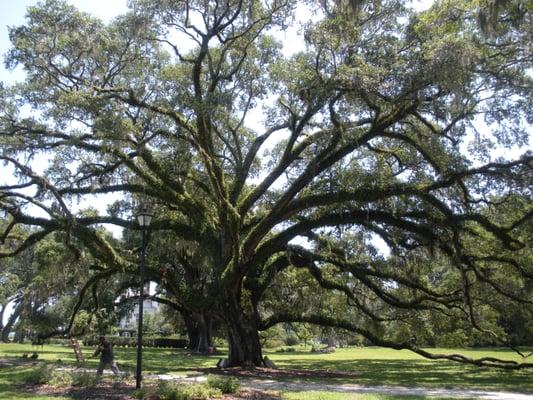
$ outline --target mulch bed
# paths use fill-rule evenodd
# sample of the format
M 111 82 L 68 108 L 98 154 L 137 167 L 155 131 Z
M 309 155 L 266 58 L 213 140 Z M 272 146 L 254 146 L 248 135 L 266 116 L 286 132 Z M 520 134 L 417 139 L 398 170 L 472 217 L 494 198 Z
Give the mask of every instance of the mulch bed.
M 135 388 L 134 385 L 123 384 L 119 385 L 105 382 L 101 382 L 98 386 L 91 388 L 77 388 L 71 387 L 61 388 L 57 388 L 45 385 L 37 385 L 31 388 L 25 387 L 25 391 L 40 395 L 55 396 L 62 396 L 69 397 L 73 399 L 94 400 L 134 400 L 134 398 L 130 395 Z M 220 400 L 281 400 L 282 398 L 275 393 L 268 391 L 249 389 L 243 389 L 237 393 L 224 395 Z M 158 400 L 155 396 L 149 400 Z
M 110 382 L 105 380 L 98 383 L 98 385 L 90 388 L 70 387 L 62 387 L 58 388 L 47 385 L 36 385 L 32 387 L 28 387 L 20 388 L 25 391 L 40 395 L 69 397 L 73 399 L 96 400 L 135 400 L 131 395 L 135 388 L 134 382 Z M 244 388 L 235 394 L 227 394 L 222 396 L 221 400 L 282 400 L 281 396 L 275 392 L 266 390 Z M 212 374 L 216 373 L 220 375 L 230 375 L 240 377 L 251 377 L 255 376 L 265 378 L 265 374 L 270 370 L 265 368 L 249 369 L 232 368 L 221 370 L 217 368 L 209 368 L 198 371 Z M 279 370 L 271 370 L 270 376 L 274 377 L 273 372 Z M 293 376 L 295 372 L 303 372 L 301 371 L 290 371 Z M 311 376 L 311 374 L 300 374 L 299 376 L 307 375 Z M 149 400 L 159 400 L 155 397 Z M 285 376 L 290 376 L 286 373 Z
M 307 369 L 303 370 L 289 369 L 276 369 L 260 367 L 256 367 L 247 369 L 238 367 L 221 369 L 217 368 L 210 368 L 196 369 L 200 372 L 207 374 L 211 374 L 232 376 L 246 378 L 274 379 L 295 378 L 303 379 L 308 378 L 337 378 L 356 377 L 359 375 L 353 372 L 349 372 L 321 370 L 315 370 Z
M 62 396 L 69 397 L 73 399 L 96 400 L 132 400 L 135 398 L 129 395 L 135 389 L 135 385 L 119 384 L 108 382 L 101 382 L 96 386 L 88 388 L 76 387 L 59 387 L 59 388 L 46 385 L 37 385 L 33 387 L 33 389 L 26 387 L 26 391 L 30 391 L 36 394 L 50 396 Z
M 46 385 L 24 386 L 20 388 L 22 391 L 40 395 L 69 397 L 73 399 L 96 400 L 135 400 L 131 395 L 135 388 L 134 383 L 122 382 L 110 382 L 102 381 L 97 386 L 89 388 L 71 387 L 54 387 Z M 207 374 L 212 374 L 245 378 L 273 379 L 273 380 L 289 378 L 309 379 L 324 378 L 338 378 L 356 376 L 356 374 L 349 372 L 333 372 L 325 370 L 312 370 L 276 369 L 260 367 L 252 368 L 227 368 L 223 369 L 211 368 L 195 369 L 198 373 Z M 222 400 L 281 400 L 280 396 L 275 392 L 263 390 L 244 388 L 235 394 L 222 396 Z M 0 367 L 7 367 L 28 364 L 38 364 L 33 360 L 0 358 Z

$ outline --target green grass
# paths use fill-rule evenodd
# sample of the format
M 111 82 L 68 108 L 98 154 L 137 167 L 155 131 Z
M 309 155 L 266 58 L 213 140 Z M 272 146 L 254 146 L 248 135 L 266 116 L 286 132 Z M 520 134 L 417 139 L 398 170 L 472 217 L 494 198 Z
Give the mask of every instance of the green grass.
M 186 351 L 177 349 L 143 348 L 143 371 L 156 374 L 170 374 L 185 375 L 196 372 L 197 368 L 206 368 L 215 366 L 219 358 L 224 356 L 218 355 L 205 356 L 197 355 L 188 355 Z M 39 356 L 38 361 L 42 360 L 56 362 L 60 359 L 63 363 L 70 364 L 75 364 L 76 360 L 73 350 L 69 347 L 58 345 L 34 346 L 30 344 L 0 344 L 0 357 L 15 357 L 20 358 L 24 353 L 29 354 L 36 352 Z M 121 370 L 134 372 L 136 364 L 136 348 L 124 348 L 114 347 L 115 358 Z M 82 352 L 86 359 L 84 366 L 88 368 L 93 368 L 96 370 L 98 363 L 98 358 L 90 358 L 96 348 L 86 347 L 82 347 Z
M 335 353 L 323 354 L 317 354 L 305 352 L 287 353 L 264 352 L 281 368 L 308 369 L 321 369 L 335 371 L 347 371 L 355 373 L 356 377 L 333 379 L 327 379 L 331 382 L 346 383 L 352 383 L 364 385 L 395 385 L 425 387 L 470 388 L 527 392 L 533 392 L 533 371 L 509 371 L 498 369 L 463 365 L 448 361 L 431 361 L 406 350 L 401 351 L 383 348 L 367 347 L 361 348 L 338 349 Z M 442 353 L 455 353 L 460 352 L 468 356 L 478 358 L 484 356 L 489 356 L 512 360 L 520 361 L 522 357 L 506 349 L 432 349 L 432 351 Z
M 397 385 L 417 387 L 473 388 L 487 390 L 499 390 L 523 392 L 533 392 L 533 371 L 510 371 L 461 365 L 453 362 L 427 360 L 411 352 L 372 347 L 360 348 L 338 349 L 335 353 L 325 354 L 302 351 L 290 353 L 277 353 L 272 350 L 264 353 L 282 369 L 302 369 L 338 371 L 348 371 L 354 374 L 348 377 L 320 379 L 312 377 L 308 380 L 331 383 L 347 383 L 363 385 Z M 146 348 L 143 352 L 143 369 L 144 373 L 186 375 L 198 373 L 197 368 L 214 367 L 220 355 L 203 356 L 189 355 L 183 350 Z M 39 354 L 39 361 L 45 360 L 55 362 L 59 359 L 66 364 L 75 364 L 74 352 L 69 348 L 57 345 L 48 345 L 41 348 L 29 345 L 11 344 L 0 344 L 0 357 L 20 358 L 23 353 L 31 353 L 35 351 Z M 285 393 L 288 400 L 303 398 L 314 400 L 361 399 L 366 400 L 385 399 L 423 399 L 423 397 L 415 397 L 375 395 L 353 395 L 319 392 L 291 393 Z M 21 381 L 23 375 L 29 371 L 30 366 L 0 368 L 0 399 L 16 398 L 16 383 Z M 435 352 L 461 352 L 471 357 L 494 356 L 506 359 L 521 360 L 519 356 L 505 349 L 434 349 Z M 115 348 L 116 358 L 122 370 L 134 372 L 136 360 L 136 348 Z M 86 367 L 96 369 L 98 359 L 88 359 Z M 92 354 L 94 348 L 83 348 L 84 355 L 88 356 Z M 19 398 L 49 399 L 49 397 L 28 396 Z
M 67 397 L 55 397 L 35 395 L 24 390 L 22 386 L 26 376 L 30 374 L 34 366 L 30 364 L 29 365 L 10 367 L 0 367 L 0 399 L 5 399 L 14 400 L 21 399 L 44 400 L 67 400 Z

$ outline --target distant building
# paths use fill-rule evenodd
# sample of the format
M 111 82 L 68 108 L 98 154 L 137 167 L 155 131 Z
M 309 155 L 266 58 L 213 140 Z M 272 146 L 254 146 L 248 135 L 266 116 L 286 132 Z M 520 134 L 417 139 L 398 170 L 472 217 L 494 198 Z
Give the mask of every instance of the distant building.
M 134 309 L 126 316 L 121 319 L 118 326 L 118 331 L 120 336 L 136 336 L 137 332 L 139 310 L 138 303 L 135 303 Z M 155 301 L 146 298 L 143 302 L 143 314 L 144 316 L 156 314 L 159 310 L 159 303 Z M 147 284 L 145 289 L 145 293 L 150 293 L 149 289 L 149 285 Z

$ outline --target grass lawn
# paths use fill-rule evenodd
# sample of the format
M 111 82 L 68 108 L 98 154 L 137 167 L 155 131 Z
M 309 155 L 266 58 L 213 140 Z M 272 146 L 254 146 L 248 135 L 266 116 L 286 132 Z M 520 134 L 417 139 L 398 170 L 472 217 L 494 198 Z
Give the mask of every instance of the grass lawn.
M 338 349 L 335 353 L 325 354 L 304 352 L 280 353 L 268 350 L 264 353 L 282 369 L 303 369 L 353 372 L 351 376 L 339 378 L 322 378 L 319 380 L 329 383 L 347 383 L 365 385 L 395 385 L 423 387 L 468 388 L 525 392 L 533 392 L 533 371 L 512 371 L 466 366 L 446 361 L 430 361 L 410 352 L 371 347 L 361 348 Z M 186 375 L 197 373 L 198 368 L 214 367 L 220 355 L 203 356 L 189 355 L 183 350 L 145 348 L 143 352 L 143 372 L 148 373 Z M 38 352 L 40 361 L 61 362 L 65 364 L 74 364 L 75 358 L 72 349 L 58 345 L 36 346 L 15 344 L 0 344 L 0 357 L 11 358 L 19 358 L 25 353 Z M 16 398 L 16 383 L 21 382 L 31 366 L 18 366 L 0 367 L 0 399 L 30 398 L 43 400 L 52 398 L 26 395 Z M 354 400 L 424 399 L 420 397 L 339 394 L 320 392 L 289 392 L 285 394 L 287 400 L 307 399 L 312 400 Z M 505 349 L 471 349 L 465 350 L 435 349 L 440 352 L 461 352 L 473 357 L 492 356 L 508 359 L 520 360 L 519 356 Z M 116 358 L 122 370 L 134 372 L 136 359 L 136 348 L 115 348 Z M 98 359 L 89 359 L 85 365 L 96 370 Z M 87 357 L 92 354 L 93 348 L 81 348 Z M 307 378 L 316 382 L 320 379 Z
M 21 392 L 20 385 L 24 380 L 25 376 L 29 374 L 34 367 L 30 364 L 25 366 L 7 367 L 0 367 L 0 399 L 8 399 L 12 400 L 19 399 L 46 400 L 66 400 L 69 398 L 63 397 L 55 397 L 34 395 L 26 392 Z
M 360 348 L 338 349 L 335 353 L 325 354 L 315 354 L 303 352 L 287 353 L 264 352 L 281 368 L 308 369 L 323 369 L 335 371 L 348 371 L 357 374 L 354 378 L 344 378 L 332 379 L 344 383 L 352 383 L 364 385 L 393 385 L 427 387 L 470 388 L 526 392 L 533 392 L 533 370 L 525 371 L 508 371 L 499 369 L 468 366 L 448 361 L 432 361 L 406 350 L 401 351 L 383 348 L 371 347 Z M 484 356 L 491 356 L 506 359 L 520 361 L 522 357 L 506 349 L 432 349 L 432 351 L 442 353 L 460 353 L 477 358 Z

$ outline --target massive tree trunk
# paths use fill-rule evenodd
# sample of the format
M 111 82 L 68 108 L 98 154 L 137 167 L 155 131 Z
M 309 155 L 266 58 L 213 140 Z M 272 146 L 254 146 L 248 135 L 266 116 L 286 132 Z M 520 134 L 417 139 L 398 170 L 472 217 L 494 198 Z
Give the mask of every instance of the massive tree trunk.
M 212 346 L 211 325 L 211 317 L 205 312 L 196 313 L 182 312 L 182 316 L 186 326 L 189 343 L 188 347 L 190 351 L 201 353 L 207 353 L 210 346 Z
M 200 353 L 207 353 L 212 345 L 211 330 L 211 318 L 204 312 L 197 314 L 198 341 L 196 351 Z
M 194 351 L 197 347 L 199 341 L 199 337 L 197 327 L 194 319 L 191 313 L 183 311 L 185 312 L 181 312 L 182 317 L 184 321 L 186 329 L 189 342 L 188 347 L 189 350 Z
M 225 305 L 223 317 L 227 327 L 229 350 L 228 359 L 230 367 L 237 366 L 251 367 L 254 366 L 263 366 L 263 361 L 262 352 L 256 319 L 245 314 L 241 306 L 237 296 L 229 296 Z

